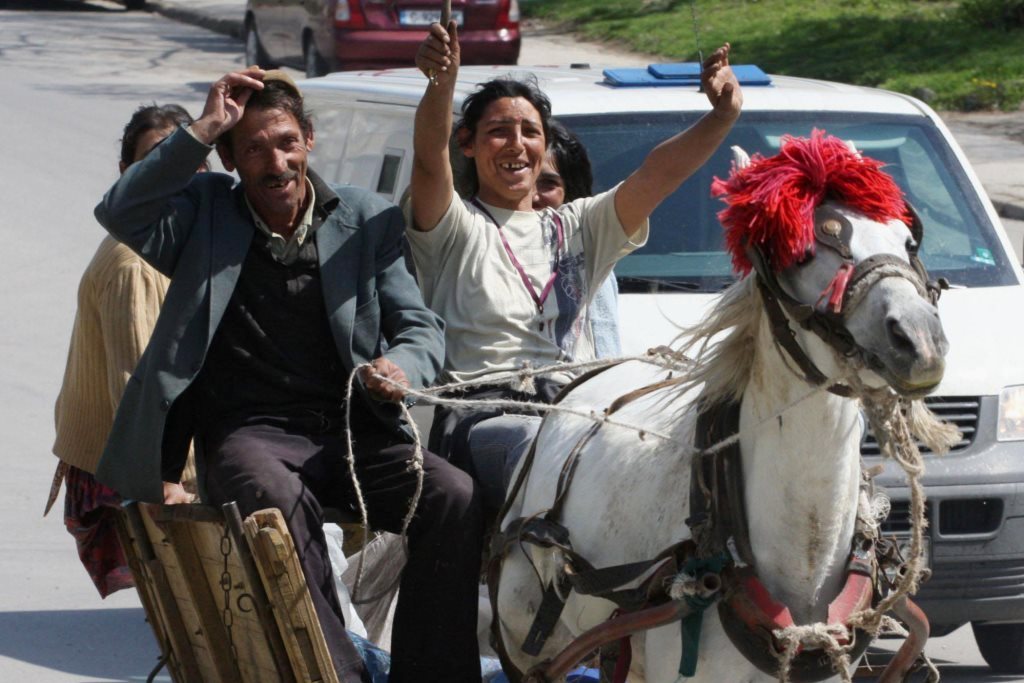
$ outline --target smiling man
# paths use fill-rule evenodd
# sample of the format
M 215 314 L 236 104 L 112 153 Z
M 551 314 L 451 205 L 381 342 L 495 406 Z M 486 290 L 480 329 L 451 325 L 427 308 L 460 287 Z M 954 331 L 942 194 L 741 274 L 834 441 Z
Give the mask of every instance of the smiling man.
M 189 440 L 194 436 L 205 503 L 237 502 L 243 515 L 274 506 L 286 517 L 339 678 L 347 683 L 368 680 L 358 653 L 346 635 L 322 528 L 322 506 L 353 508 L 355 495 L 346 460 L 346 410 L 351 411 L 356 471 L 373 528 L 399 532 L 417 487 L 410 434 L 395 403 L 405 396 L 400 387 L 430 384 L 441 368 L 443 353 L 442 323 L 424 304 L 402 257 L 403 220 L 400 211 L 374 194 L 351 187 L 329 187 L 307 165 L 315 134 L 298 88 L 285 73 L 252 68 L 226 75 L 211 86 L 203 114 L 187 129 L 178 130 L 143 161 L 128 169 L 95 210 L 101 225 L 171 278 L 166 302 L 149 345 L 126 390 L 96 477 L 128 498 L 161 501 L 161 481 L 180 472 Z M 409 531 L 409 554 L 394 622 L 391 681 L 480 681 L 476 631 L 477 582 L 482 528 L 479 497 L 471 478 L 430 453 L 424 453 L 422 494 Z M 215 145 L 226 169 L 237 172 L 241 183 L 224 174 L 192 174 Z M 351 405 L 346 405 L 346 388 L 357 367 L 359 371 Z

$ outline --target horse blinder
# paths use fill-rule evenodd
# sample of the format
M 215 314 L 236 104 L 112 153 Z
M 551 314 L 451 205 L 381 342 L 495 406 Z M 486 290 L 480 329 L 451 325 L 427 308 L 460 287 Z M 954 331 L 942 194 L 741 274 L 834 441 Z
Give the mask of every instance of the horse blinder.
M 851 301 L 850 292 L 875 270 L 885 267 L 899 271 L 917 287 L 921 296 L 935 306 L 943 289 L 948 289 L 949 285 L 945 279 L 931 280 L 918 254 L 924 231 L 922 221 L 911 205 L 906 202 L 912 240 L 907 246 L 908 264 L 896 256 L 879 254 L 853 265 L 850 245 L 853 233 L 852 223 L 833 207 L 822 205 L 815 210 L 814 219 L 815 243 L 836 253 L 844 262 L 815 305 L 802 303 L 783 290 L 770 263 L 770 258 L 758 244 L 747 244 L 746 253 L 766 293 L 765 305 L 773 319 L 773 335 L 800 367 L 811 384 L 820 384 L 825 381 L 824 376 L 796 343 L 788 324 L 776 312 L 773 316 L 773 308 L 784 307 L 789 316 L 803 328 L 814 333 L 839 354 L 849 357 L 864 353 L 845 326 L 845 317 L 859 302 L 859 297 Z M 814 256 L 814 249 L 809 245 L 801 265 Z M 827 304 L 821 311 L 818 304 L 826 300 Z

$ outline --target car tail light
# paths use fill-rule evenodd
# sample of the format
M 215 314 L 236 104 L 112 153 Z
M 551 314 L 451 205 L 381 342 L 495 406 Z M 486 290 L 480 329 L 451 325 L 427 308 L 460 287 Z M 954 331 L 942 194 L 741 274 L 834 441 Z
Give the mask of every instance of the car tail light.
M 518 28 L 520 17 L 520 10 L 518 0 L 501 0 L 496 28 L 501 29 L 507 29 Z
M 359 29 L 366 28 L 366 20 L 360 6 L 360 0 L 338 0 L 335 10 L 335 25 L 340 28 Z

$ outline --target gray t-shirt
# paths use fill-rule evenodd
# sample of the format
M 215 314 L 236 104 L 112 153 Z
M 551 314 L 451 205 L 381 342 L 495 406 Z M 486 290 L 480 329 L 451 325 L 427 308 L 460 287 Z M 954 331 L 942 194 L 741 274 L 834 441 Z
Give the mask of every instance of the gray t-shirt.
M 518 370 L 526 363 L 538 368 L 558 361 L 593 357 L 591 334 L 582 314 L 599 285 L 607 277 L 618 259 L 646 243 L 649 227 L 647 221 L 631 240 L 625 236 L 613 204 L 617 188 L 558 208 L 564 243 L 559 250 L 557 211 L 512 211 L 483 204 L 486 212 L 456 196 L 438 225 L 431 231 L 406 230 L 425 303 L 446 321 L 446 351 L 445 371 L 448 381 L 464 381 L 492 373 Z M 541 311 L 512 261 L 490 216 L 497 221 L 512 251 L 532 283 L 534 291 L 539 295 L 555 270 L 558 275 Z

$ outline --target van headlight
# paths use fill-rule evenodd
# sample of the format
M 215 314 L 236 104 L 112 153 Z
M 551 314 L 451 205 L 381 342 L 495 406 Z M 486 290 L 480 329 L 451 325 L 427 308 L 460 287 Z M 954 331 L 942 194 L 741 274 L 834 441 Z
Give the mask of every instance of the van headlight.
M 1000 393 L 999 400 L 997 431 L 997 441 L 1017 441 L 1024 440 L 1024 385 L 1005 387 Z

